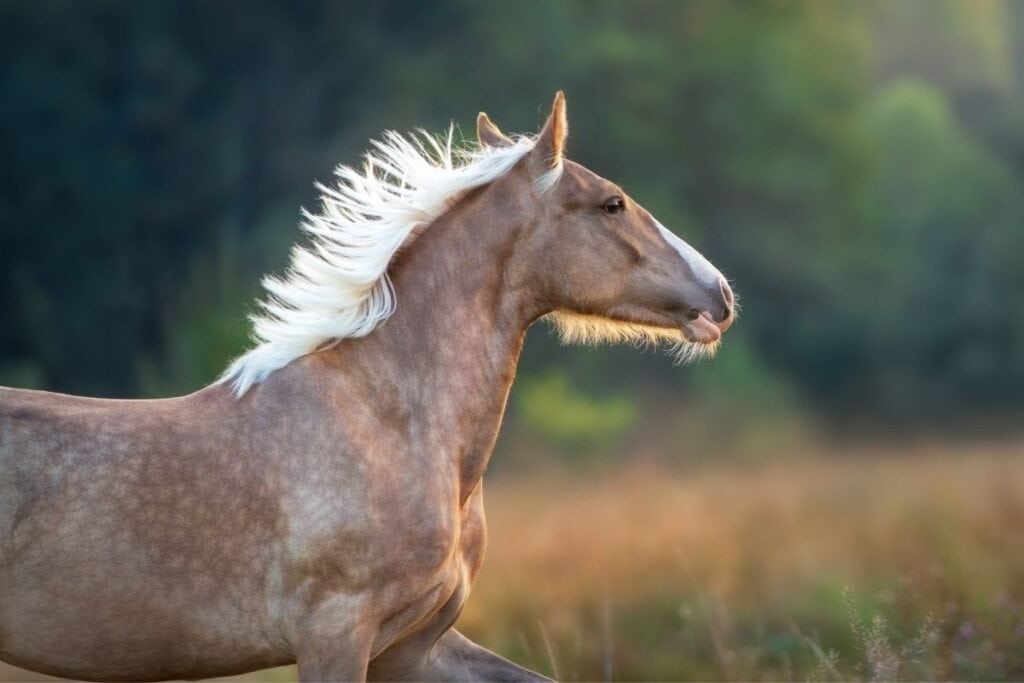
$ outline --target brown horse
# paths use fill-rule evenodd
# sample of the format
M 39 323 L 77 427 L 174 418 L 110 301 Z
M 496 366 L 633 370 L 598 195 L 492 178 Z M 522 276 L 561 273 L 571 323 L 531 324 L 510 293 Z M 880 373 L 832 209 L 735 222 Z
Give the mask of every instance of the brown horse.
M 80 679 L 149 680 L 219 676 L 296 662 L 303 680 L 537 680 L 542 678 L 469 641 L 452 628 L 482 563 L 485 544 L 482 483 L 528 326 L 547 315 L 570 341 L 667 340 L 684 357 L 711 351 L 734 317 L 733 295 L 721 273 L 612 183 L 562 157 L 568 127 L 561 92 L 540 135 L 507 138 L 482 113 L 478 119 L 479 147 L 453 155 L 451 139 L 389 134 L 374 147 L 361 171 L 342 167 L 338 185 L 323 189 L 323 210 L 306 216 L 307 246 L 296 249 L 286 276 L 265 281 L 269 294 L 256 321 L 256 346 L 229 369 L 220 383 L 188 396 L 158 400 L 105 400 L 0 388 L 0 659 L 41 672 Z

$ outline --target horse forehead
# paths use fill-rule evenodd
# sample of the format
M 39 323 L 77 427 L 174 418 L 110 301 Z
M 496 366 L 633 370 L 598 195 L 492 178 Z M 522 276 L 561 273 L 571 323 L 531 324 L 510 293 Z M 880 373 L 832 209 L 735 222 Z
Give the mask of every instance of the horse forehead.
M 580 164 L 569 160 L 563 160 L 565 167 L 563 173 L 564 183 L 567 190 L 580 193 L 596 192 L 603 189 L 607 190 L 618 189 L 615 184 Z

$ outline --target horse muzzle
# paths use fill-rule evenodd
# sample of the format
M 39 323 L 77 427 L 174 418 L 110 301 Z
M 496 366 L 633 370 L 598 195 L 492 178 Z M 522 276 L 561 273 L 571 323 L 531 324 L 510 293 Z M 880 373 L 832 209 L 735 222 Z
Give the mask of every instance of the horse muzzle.
M 730 286 L 725 279 L 721 278 L 718 283 L 717 291 L 712 291 L 707 298 L 707 306 L 700 308 L 690 308 L 687 315 L 687 319 L 682 328 L 684 336 L 691 342 L 705 344 L 713 344 L 719 341 L 722 335 L 734 323 L 736 316 L 735 298 Z

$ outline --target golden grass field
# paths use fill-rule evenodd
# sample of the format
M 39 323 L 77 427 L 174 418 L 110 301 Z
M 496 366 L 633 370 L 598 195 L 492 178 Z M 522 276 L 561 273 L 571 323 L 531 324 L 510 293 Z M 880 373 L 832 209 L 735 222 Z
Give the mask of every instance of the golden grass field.
M 938 678 L 1021 679 L 1024 671 L 1024 453 L 1018 444 L 983 449 L 917 447 L 911 456 L 877 452 L 686 475 L 641 468 L 608 472 L 596 481 L 574 483 L 571 479 L 499 483 L 487 492 L 492 541 L 485 568 L 460 624 L 469 635 L 547 673 L 578 680 L 762 680 Z
M 842 455 L 788 459 L 776 463 L 670 472 L 654 465 L 611 466 L 585 476 L 559 472 L 508 475 L 490 484 L 486 493 L 491 542 L 483 572 L 458 625 L 467 635 L 519 662 L 565 680 L 888 680 L 899 679 L 1024 680 L 1024 443 L 979 446 L 967 443 L 882 449 L 848 447 Z M 292 667 L 237 678 L 256 681 L 293 679 Z M 9 667 L 0 670 L 1 680 L 46 680 Z

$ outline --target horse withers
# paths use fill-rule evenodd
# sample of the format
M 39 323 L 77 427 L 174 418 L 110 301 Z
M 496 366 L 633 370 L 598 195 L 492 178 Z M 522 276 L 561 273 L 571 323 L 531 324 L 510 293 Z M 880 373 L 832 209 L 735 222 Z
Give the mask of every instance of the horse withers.
M 339 168 L 337 184 L 322 188 L 322 210 L 305 214 L 306 245 L 295 248 L 287 274 L 265 280 L 267 295 L 254 319 L 254 347 L 230 366 L 219 382 L 188 396 L 155 400 L 106 400 L 0 388 L 0 660 L 57 676 L 96 680 L 149 680 L 221 676 L 295 662 L 303 680 L 537 680 L 541 677 L 473 643 L 452 628 L 481 566 L 485 545 L 482 476 L 492 451 L 526 331 L 538 318 L 548 318 L 568 341 L 665 341 L 682 359 L 709 354 L 734 318 L 734 297 L 720 272 L 612 183 L 562 156 L 568 129 L 562 93 L 539 135 L 507 137 L 483 114 L 478 117 L 478 146 L 454 152 L 451 137 L 387 135 L 374 145 L 361 169 Z

